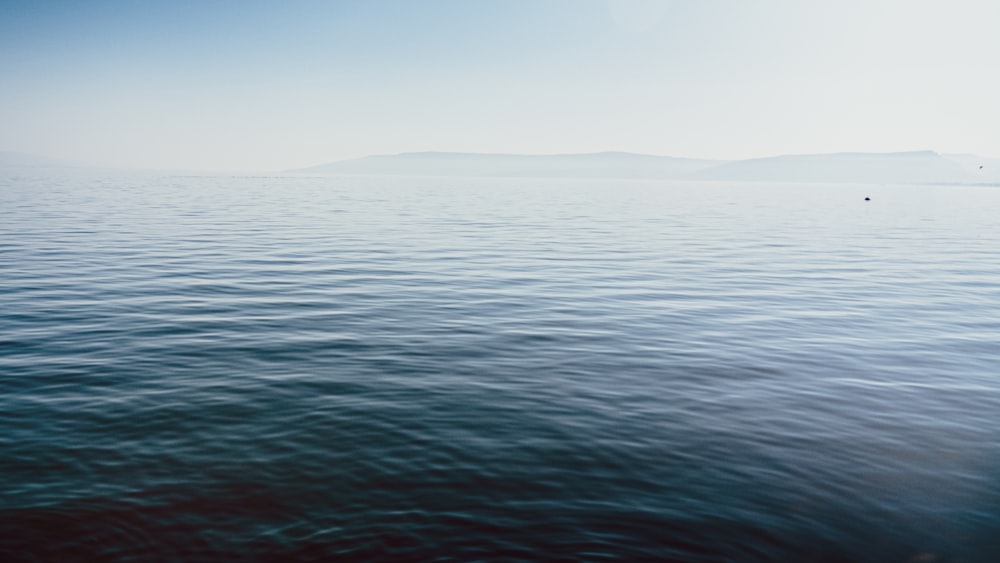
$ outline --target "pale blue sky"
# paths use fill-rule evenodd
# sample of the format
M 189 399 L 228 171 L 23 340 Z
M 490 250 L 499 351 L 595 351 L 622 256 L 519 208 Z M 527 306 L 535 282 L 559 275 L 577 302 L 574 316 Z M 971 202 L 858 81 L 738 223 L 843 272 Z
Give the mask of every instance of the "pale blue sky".
M 0 148 L 111 166 L 246 170 L 286 169 L 365 155 L 427 150 L 538 153 L 619 150 L 680 156 L 732 159 L 790 153 L 932 149 L 1000 156 L 1000 4 L 994 0 L 828 0 L 609 0 L 315 1 L 188 0 L 167 2 L 136 0 L 0 0 Z

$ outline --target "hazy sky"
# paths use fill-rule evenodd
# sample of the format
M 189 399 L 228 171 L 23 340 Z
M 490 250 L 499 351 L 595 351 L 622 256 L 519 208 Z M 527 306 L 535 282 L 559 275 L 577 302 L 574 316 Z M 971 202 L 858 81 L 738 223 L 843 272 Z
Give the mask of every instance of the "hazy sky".
M 0 148 L 113 166 L 248 170 L 286 169 L 371 154 L 429 150 L 536 153 L 618 150 L 691 157 L 742 158 L 788 153 L 930 149 L 1000 156 L 1000 3 L 996 0 L 663 0 L 415 0 L 411 1 L 107 0 L 0 0 Z

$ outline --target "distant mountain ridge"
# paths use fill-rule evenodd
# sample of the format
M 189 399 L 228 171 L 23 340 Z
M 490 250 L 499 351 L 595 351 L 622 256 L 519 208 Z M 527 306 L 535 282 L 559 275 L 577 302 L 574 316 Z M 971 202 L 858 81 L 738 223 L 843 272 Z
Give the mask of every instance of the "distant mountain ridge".
M 533 177 L 629 179 L 821 182 L 857 183 L 983 183 L 1000 182 L 1000 160 L 970 155 L 941 155 L 933 150 L 884 153 L 845 152 L 841 153 L 788 155 L 732 161 L 684 158 L 617 152 L 542 155 L 436 152 L 405 153 L 394 155 L 378 155 L 336 162 L 289 171 L 299 173 L 359 175 Z
M 377 155 L 286 171 L 295 174 L 408 176 L 423 177 L 497 177 L 610 179 L 866 183 L 936 183 L 1000 185 L 1000 158 L 989 158 L 971 154 L 946 154 L 926 150 L 884 153 L 845 152 L 839 153 L 784 155 L 733 161 L 689 158 L 620 152 L 575 153 L 540 155 L 446 152 L 415 152 L 390 155 Z M 0 170 L 6 174 L 67 173 L 113 171 L 40 156 L 0 150 Z
M 985 183 L 989 184 L 1000 183 L 1000 158 L 988 158 L 972 154 L 943 154 L 942 156 L 958 164 L 967 175 L 971 178 L 973 183 Z
M 315 166 L 293 171 L 329 174 L 367 174 L 421 176 L 470 176 L 525 177 L 650 178 L 683 177 L 726 161 L 657 156 L 623 152 L 608 152 L 577 154 L 533 155 L 438 152 L 419 152 L 393 155 L 379 155 Z
M 864 153 L 852 152 L 825 154 L 787 155 L 737 161 L 728 163 L 703 171 L 701 178 L 717 180 L 815 182 L 872 183 L 910 182 L 929 183 L 941 182 L 968 181 L 972 179 L 958 163 L 948 159 L 933 151 L 912 151 L 889 153 Z

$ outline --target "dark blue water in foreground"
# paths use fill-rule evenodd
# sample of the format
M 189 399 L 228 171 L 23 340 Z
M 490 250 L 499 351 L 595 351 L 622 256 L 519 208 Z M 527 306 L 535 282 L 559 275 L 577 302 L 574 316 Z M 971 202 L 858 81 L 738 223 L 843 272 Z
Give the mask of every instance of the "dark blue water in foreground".
M 241 560 L 579 560 L 971 562 L 1000 560 L 1000 192 L 991 188 L 488 180 L 163 177 L 64 178 L 35 176 L 0 179 L 0 560 Z

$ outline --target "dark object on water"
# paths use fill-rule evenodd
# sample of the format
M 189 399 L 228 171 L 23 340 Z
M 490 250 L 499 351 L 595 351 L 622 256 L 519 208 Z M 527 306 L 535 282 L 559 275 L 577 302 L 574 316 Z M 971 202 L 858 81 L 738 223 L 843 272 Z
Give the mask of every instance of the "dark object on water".
M 870 201 L 870 197 L 867 197 L 866 195 L 865 200 L 866 201 Z
M 984 168 L 983 167 L 981 164 L 979 167 L 980 170 Z

